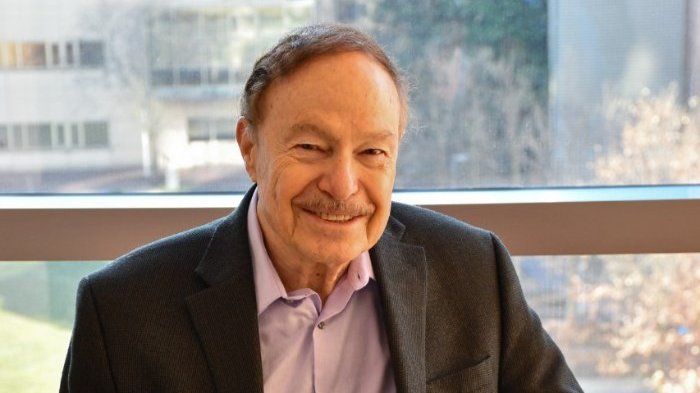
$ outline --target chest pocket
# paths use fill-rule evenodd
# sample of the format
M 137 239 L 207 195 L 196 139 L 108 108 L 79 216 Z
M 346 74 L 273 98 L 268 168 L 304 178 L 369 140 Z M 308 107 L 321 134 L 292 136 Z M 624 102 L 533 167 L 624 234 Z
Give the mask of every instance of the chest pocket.
M 491 358 L 487 357 L 482 361 L 475 365 L 467 367 L 433 379 L 427 383 L 427 393 L 479 393 L 496 392 L 493 374 L 493 370 L 491 366 Z

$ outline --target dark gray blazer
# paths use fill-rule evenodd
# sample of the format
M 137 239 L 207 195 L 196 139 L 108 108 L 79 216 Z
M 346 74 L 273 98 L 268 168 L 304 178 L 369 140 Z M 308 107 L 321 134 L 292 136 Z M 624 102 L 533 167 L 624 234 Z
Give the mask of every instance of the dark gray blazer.
M 61 382 L 61 392 L 263 392 L 254 283 L 246 223 L 247 209 L 252 192 L 248 192 L 238 209 L 225 218 L 139 248 L 80 281 L 76 319 Z M 541 326 L 539 319 L 527 306 L 506 249 L 493 234 L 427 210 L 395 203 L 385 232 L 370 253 L 380 292 L 398 392 L 582 392 L 560 352 Z

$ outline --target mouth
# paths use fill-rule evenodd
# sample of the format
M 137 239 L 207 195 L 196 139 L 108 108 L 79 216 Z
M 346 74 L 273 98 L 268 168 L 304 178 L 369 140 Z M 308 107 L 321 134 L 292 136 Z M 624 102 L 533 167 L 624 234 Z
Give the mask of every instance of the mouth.
M 342 214 L 321 212 L 313 211 L 304 209 L 306 212 L 319 218 L 325 221 L 333 223 L 347 223 L 360 216 L 358 216 L 347 214 Z

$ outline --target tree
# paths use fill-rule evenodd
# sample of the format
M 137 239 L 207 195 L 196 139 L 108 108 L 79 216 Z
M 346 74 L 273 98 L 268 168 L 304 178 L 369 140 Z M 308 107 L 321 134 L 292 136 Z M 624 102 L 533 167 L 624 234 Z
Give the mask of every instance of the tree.
M 580 258 L 579 263 L 584 268 L 572 277 L 570 284 L 571 299 L 580 304 L 585 304 L 588 314 L 576 320 L 571 320 L 557 334 L 571 344 L 599 345 L 599 352 L 595 361 L 598 372 L 610 375 L 625 375 L 634 374 L 648 378 L 658 392 L 694 393 L 700 390 L 700 301 L 700 268 L 700 255 L 674 255 L 670 261 L 668 257 L 653 255 L 615 257 L 614 262 L 599 264 L 596 257 Z M 657 95 L 645 91 L 636 99 L 608 98 L 604 104 L 608 127 L 620 137 L 616 147 L 595 162 L 595 171 L 600 182 L 612 184 L 639 184 L 684 183 L 700 181 L 700 116 L 697 96 L 680 105 L 676 86 L 671 86 Z M 599 273 L 594 275 L 587 274 L 597 266 Z
M 547 107 L 547 32 L 546 3 L 541 1 L 507 0 L 453 0 L 401 2 L 394 0 L 379 0 L 373 12 L 374 33 L 411 78 L 412 93 L 412 129 L 405 144 L 397 182 L 397 187 L 439 187 L 444 188 L 504 185 L 508 186 L 543 183 L 548 158 Z

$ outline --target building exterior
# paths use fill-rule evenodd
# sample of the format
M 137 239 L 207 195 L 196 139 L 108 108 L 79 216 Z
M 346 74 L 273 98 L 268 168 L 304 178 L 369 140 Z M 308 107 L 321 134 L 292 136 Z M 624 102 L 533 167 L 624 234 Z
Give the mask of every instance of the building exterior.
M 12 177 L 12 173 L 74 173 L 135 172 L 146 178 L 161 175 L 165 178 L 155 188 L 181 189 L 179 173 L 190 168 L 206 166 L 225 166 L 240 170 L 241 162 L 235 143 L 235 123 L 238 112 L 239 93 L 255 59 L 285 32 L 296 26 L 307 24 L 315 18 L 315 4 L 311 1 L 209 1 L 187 2 L 177 0 L 148 2 L 144 1 L 46 0 L 0 1 L 0 177 Z M 31 185 L 16 186 L 32 191 Z

